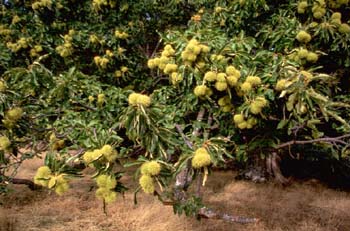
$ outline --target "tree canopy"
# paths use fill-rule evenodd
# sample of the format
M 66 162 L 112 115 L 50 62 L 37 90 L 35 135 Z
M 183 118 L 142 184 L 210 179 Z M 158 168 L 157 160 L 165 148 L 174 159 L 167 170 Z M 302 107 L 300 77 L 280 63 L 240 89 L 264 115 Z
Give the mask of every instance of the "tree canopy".
M 349 77 L 350 53 L 349 0 L 303 0 L 299 1 L 239 0 L 230 1 L 194 0 L 142 0 L 136 1 L 118 0 L 42 0 L 34 1 L 9 0 L 0 2 L 0 117 L 0 190 L 5 193 L 16 172 L 16 168 L 26 159 L 35 157 L 46 150 L 45 165 L 38 169 L 33 182 L 61 194 L 69 189 L 69 179 L 83 175 L 79 163 L 95 170 L 92 176 L 97 186 L 96 197 L 109 204 L 117 199 L 117 194 L 127 190 L 121 182 L 124 169 L 131 168 L 140 185 L 137 189 L 156 196 L 163 202 L 171 202 L 176 213 L 190 215 L 206 212 L 198 195 L 187 190 L 196 179 L 204 185 L 213 168 L 223 168 L 234 165 L 244 165 L 271 158 L 273 163 L 287 155 L 293 156 L 293 146 L 302 145 L 313 150 L 309 157 L 316 159 L 320 157 L 350 163 L 350 81 Z M 48 143 L 44 149 L 37 148 L 41 141 Z M 279 175 L 278 169 L 272 167 L 272 174 Z

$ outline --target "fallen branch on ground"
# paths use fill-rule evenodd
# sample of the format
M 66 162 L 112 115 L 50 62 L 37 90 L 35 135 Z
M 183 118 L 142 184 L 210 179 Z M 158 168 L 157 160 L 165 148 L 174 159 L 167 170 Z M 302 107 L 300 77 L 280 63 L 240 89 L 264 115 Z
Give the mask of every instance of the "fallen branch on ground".
M 259 222 L 259 219 L 255 218 L 249 218 L 238 216 L 231 215 L 224 213 L 219 213 L 217 212 L 212 209 L 205 207 L 204 207 L 199 210 L 198 215 L 203 218 L 210 219 L 218 219 L 223 220 L 229 222 L 238 223 L 242 224 L 255 223 Z
M 256 218 L 252 218 L 244 217 L 240 216 L 230 215 L 226 213 L 221 213 L 213 210 L 213 209 L 207 207 L 203 207 L 198 210 L 198 211 L 196 215 L 200 217 L 200 218 L 222 220 L 226 222 L 237 223 L 243 224 L 256 223 L 260 221 L 260 219 Z M 157 192 L 153 194 L 158 197 L 164 206 L 172 206 L 176 203 L 173 201 L 166 201 L 162 199 L 161 195 Z M 187 199 L 187 195 L 183 195 L 182 199 L 185 200 Z

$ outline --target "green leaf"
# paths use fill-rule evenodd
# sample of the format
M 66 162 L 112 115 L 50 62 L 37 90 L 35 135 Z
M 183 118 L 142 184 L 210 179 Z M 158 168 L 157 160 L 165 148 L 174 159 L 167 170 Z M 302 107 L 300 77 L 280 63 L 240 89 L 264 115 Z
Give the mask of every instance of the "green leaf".
M 283 128 L 288 124 L 289 120 L 284 119 L 280 121 L 277 126 L 277 129 L 282 129 Z

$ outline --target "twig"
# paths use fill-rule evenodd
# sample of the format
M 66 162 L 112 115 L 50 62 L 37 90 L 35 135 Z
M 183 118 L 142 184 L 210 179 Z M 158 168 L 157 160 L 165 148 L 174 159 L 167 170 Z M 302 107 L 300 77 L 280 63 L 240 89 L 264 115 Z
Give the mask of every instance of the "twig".
M 97 111 L 97 109 L 89 106 L 87 105 L 85 105 L 79 102 L 74 102 L 71 104 L 76 105 L 82 107 L 86 109 L 92 110 L 93 111 Z
M 304 124 L 300 124 L 295 126 L 291 129 L 293 131 L 294 137 L 297 137 L 297 132 L 298 134 L 299 130 L 303 129 L 305 127 L 306 123 L 302 123 Z
M 176 128 L 178 132 L 181 136 L 186 144 L 190 149 L 193 149 L 193 145 L 191 141 L 188 140 L 188 139 L 183 132 L 182 128 L 179 126 L 181 125 L 175 124 L 175 128 Z
M 156 45 L 156 46 L 153 51 L 150 57 L 148 58 L 153 58 L 155 55 L 162 41 L 160 40 L 159 40 Z
M 26 185 L 32 190 L 40 189 L 41 187 L 41 186 L 34 184 L 35 183 L 30 180 L 26 179 L 15 178 L 13 178 L 8 181 L 12 183 L 13 184 L 22 184 Z
M 8 169 L 13 166 L 15 166 L 16 169 L 16 166 L 20 165 L 23 161 L 24 160 L 17 160 L 16 158 L 16 162 L 12 162 L 5 165 L 1 165 L 0 168 L 0 170 L 4 169 Z
M 148 47 L 145 47 L 145 48 L 140 45 L 138 45 L 137 48 L 139 49 L 140 53 L 142 53 L 144 56 L 145 57 L 149 58 L 148 57 Z

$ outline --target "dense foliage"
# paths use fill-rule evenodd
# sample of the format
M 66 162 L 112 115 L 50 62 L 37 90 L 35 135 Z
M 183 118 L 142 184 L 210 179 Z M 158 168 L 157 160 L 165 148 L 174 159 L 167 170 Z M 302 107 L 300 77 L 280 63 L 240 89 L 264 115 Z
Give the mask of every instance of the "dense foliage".
M 82 175 L 82 170 L 76 167 L 78 162 L 96 170 L 93 176 L 97 183 L 96 196 L 106 202 L 114 202 L 118 193 L 126 190 L 122 183 L 124 168 L 131 168 L 139 182 L 140 188 L 146 193 L 157 195 L 161 201 L 173 201 L 175 212 L 185 211 L 187 215 L 195 214 L 202 203 L 196 197 L 188 197 L 186 201 L 179 199 L 176 189 L 180 184 L 183 190 L 189 187 L 178 179 L 185 170 L 188 185 L 197 177 L 204 184 L 212 167 L 226 167 L 233 163 L 249 163 L 266 158 L 273 152 L 282 155 L 293 144 L 309 144 L 332 160 L 349 161 L 350 81 L 349 77 L 350 55 L 349 2 L 345 0 L 267 1 L 262 0 L 212 1 L 197 0 L 139 1 L 94 0 L 90 1 L 64 0 L 43 0 L 33 1 L 7 0 L 0 3 L 0 116 L 0 185 L 2 192 L 15 174 L 16 167 L 26 159 L 39 155 L 38 142 L 47 141 L 45 165 L 39 169 L 33 182 L 62 194 L 69 189 L 69 179 Z

